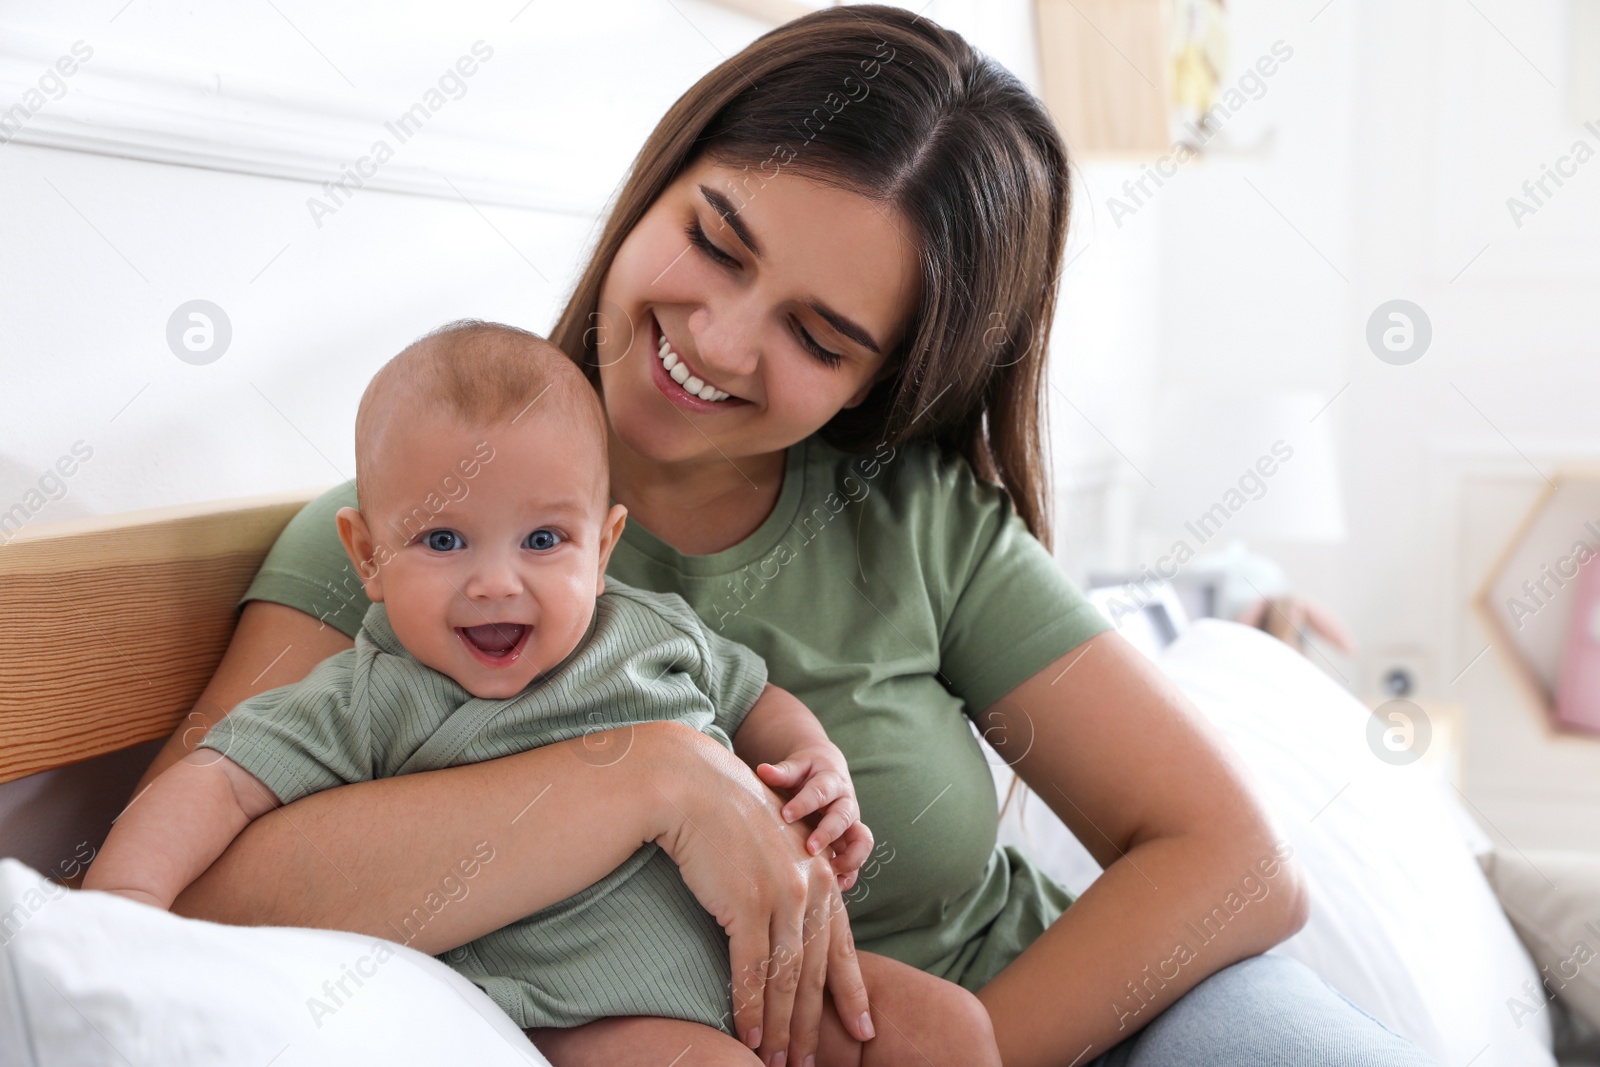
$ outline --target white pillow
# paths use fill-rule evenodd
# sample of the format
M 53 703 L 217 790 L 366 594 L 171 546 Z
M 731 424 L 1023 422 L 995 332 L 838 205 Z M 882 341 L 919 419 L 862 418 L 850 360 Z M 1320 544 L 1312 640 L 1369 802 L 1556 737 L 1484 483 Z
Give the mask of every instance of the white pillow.
M 0 860 L 0 1063 L 10 1067 L 56 1067 L 127 1063 L 182 1067 L 228 1063 L 292 1067 L 360 1063 L 395 1065 L 481 1064 L 550 1067 L 518 1027 L 480 990 L 443 963 L 397 943 L 347 932 L 281 927 L 236 927 L 183 918 L 104 892 L 68 891 L 14 859 Z
M 1539 973 L 1509 924 L 1463 835 L 1464 812 L 1447 788 L 1419 765 L 1393 766 L 1378 759 L 1367 745 L 1368 709 L 1297 651 L 1257 629 L 1222 620 L 1200 619 L 1163 652 L 1157 663 L 1227 738 L 1249 769 L 1311 882 L 1312 913 L 1305 929 L 1272 951 L 1302 961 L 1355 1003 L 1443 1063 L 1482 1067 L 1552 1067 L 1550 1013 L 1513 1019 L 1506 1003 Z M 1098 866 L 1053 815 L 1041 796 L 1029 796 L 1024 819 L 1008 811 L 1001 839 L 1025 849 L 1068 888 L 1080 893 L 1098 873 Z

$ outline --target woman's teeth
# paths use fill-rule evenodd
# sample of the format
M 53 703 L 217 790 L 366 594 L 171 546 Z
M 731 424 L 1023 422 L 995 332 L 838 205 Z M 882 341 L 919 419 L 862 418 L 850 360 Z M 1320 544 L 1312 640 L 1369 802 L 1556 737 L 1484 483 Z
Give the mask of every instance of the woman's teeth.
M 666 371 L 686 391 L 706 401 L 723 401 L 732 395 L 714 388 L 697 377 L 690 375 L 686 367 L 671 348 L 666 336 L 661 334 L 657 353 Z

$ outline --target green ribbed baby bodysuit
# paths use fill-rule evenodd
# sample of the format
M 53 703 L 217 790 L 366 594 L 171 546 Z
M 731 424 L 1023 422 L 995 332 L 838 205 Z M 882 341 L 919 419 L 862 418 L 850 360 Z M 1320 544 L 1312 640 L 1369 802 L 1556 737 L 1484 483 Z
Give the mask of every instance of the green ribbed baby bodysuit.
M 482 699 L 410 656 L 394 635 L 383 604 L 371 604 L 352 648 L 325 659 L 299 682 L 257 695 L 234 708 L 199 744 L 225 754 L 268 786 L 284 803 L 341 784 L 478 762 L 630 724 L 676 719 L 709 734 L 727 747 L 767 682 L 766 664 L 757 653 L 717 634 L 677 595 L 637 589 L 608 577 L 585 637 L 568 657 L 512 699 Z M 480 987 L 521 1027 L 570 1027 L 608 1016 L 643 1015 L 689 1019 L 731 1032 L 731 972 L 726 935 L 684 884 L 677 867 L 657 845 L 647 843 L 600 881 L 573 896 L 438 957 Z M 626 753 L 596 749 L 595 760 L 614 761 L 618 774 L 628 773 Z M 404 920 L 395 940 L 407 940 L 417 932 Z M 536 806 L 519 817 L 540 817 Z

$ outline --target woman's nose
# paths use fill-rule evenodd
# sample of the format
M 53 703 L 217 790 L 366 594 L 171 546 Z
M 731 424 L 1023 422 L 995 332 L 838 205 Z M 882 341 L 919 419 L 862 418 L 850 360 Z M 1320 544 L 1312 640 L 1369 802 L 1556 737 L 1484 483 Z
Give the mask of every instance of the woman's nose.
M 759 360 L 760 346 L 759 327 L 761 316 L 748 300 L 731 299 L 713 308 L 703 306 L 690 315 L 688 323 L 695 346 L 693 357 L 713 380 L 726 384 L 746 379 L 753 373 Z

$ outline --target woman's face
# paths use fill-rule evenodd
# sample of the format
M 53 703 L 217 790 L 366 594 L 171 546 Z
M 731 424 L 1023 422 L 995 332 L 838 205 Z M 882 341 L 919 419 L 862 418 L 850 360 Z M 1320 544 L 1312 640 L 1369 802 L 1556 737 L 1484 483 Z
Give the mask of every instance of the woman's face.
M 668 186 L 624 240 L 602 285 L 596 342 L 604 401 L 614 433 L 627 447 L 658 462 L 759 455 L 781 450 L 809 435 L 842 409 L 861 403 L 872 385 L 895 369 L 888 362 L 918 300 L 920 273 L 910 227 L 891 206 L 784 172 L 770 177 L 701 160 Z M 689 395 L 683 386 L 696 387 L 710 399 Z

